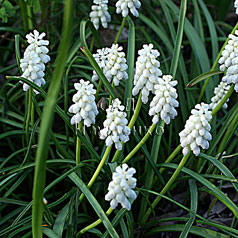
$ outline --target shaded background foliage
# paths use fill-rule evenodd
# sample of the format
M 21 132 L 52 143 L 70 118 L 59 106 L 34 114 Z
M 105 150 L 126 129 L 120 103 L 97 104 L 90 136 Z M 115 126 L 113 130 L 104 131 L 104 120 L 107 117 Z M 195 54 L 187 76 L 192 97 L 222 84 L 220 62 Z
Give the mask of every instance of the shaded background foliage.
M 24 38 L 26 33 L 33 29 L 45 31 L 50 42 L 50 55 L 52 59 L 46 70 L 46 85 L 42 88 L 47 91 L 51 79 L 58 47 L 61 40 L 62 18 L 64 5 L 62 0 L 46 1 L 26 1 L 20 0 L 11 2 L 14 7 L 15 15 L 9 13 L 7 21 L 0 24 L 0 45 L 1 49 L 0 66 L 0 83 L 1 87 L 0 102 L 0 205 L 0 237 L 31 237 L 31 208 L 34 165 L 40 121 L 45 99 L 40 95 L 35 96 L 35 122 L 30 128 L 29 143 L 26 143 L 24 125 L 28 103 L 27 94 L 22 91 L 22 86 L 18 81 L 6 80 L 5 75 L 13 76 L 20 75 L 15 55 L 17 51 L 22 57 L 26 44 Z M 237 17 L 234 12 L 233 1 L 223 0 L 192 0 L 188 2 L 187 19 L 184 28 L 184 35 L 176 78 L 179 82 L 178 87 L 180 106 L 178 117 L 164 131 L 156 165 L 153 169 L 155 175 L 150 187 L 146 182 L 153 160 L 154 138 L 160 135 L 152 136 L 129 163 L 137 169 L 138 188 L 150 189 L 154 192 L 159 192 L 170 176 L 172 170 L 166 169 L 163 177 L 159 176 L 158 168 L 174 150 L 179 143 L 178 133 L 182 130 L 191 110 L 197 102 L 204 81 L 191 88 L 186 87 L 187 83 L 198 75 L 209 71 L 221 47 L 237 22 Z M 188 207 L 201 217 L 194 217 L 192 232 L 193 236 L 216 237 L 222 233 L 225 238 L 230 231 L 235 238 L 236 220 L 225 204 L 214 201 L 214 191 L 202 184 L 199 174 L 213 183 L 237 204 L 237 194 L 231 184 L 238 182 L 228 173 L 220 172 L 222 164 L 214 165 L 215 162 L 208 161 L 204 158 L 200 159 L 194 157 L 186 167 L 196 172 L 195 178 L 189 173 L 181 174 L 167 196 L 179 203 L 177 204 L 163 199 L 150 218 L 148 224 L 141 224 L 143 213 L 151 204 L 155 195 L 146 196 L 147 192 L 141 190 L 139 196 L 133 205 L 132 211 L 120 217 L 121 210 L 116 210 L 119 218 L 119 225 L 115 228 L 122 237 L 141 237 L 145 234 L 151 238 L 153 232 L 162 237 L 179 237 L 188 221 L 194 214 L 181 208 L 179 204 Z M 97 219 L 96 215 L 86 199 L 77 209 L 77 199 L 80 193 L 76 186 L 64 174 L 75 166 L 75 134 L 64 119 L 56 112 L 49 145 L 49 156 L 47 162 L 47 185 L 52 184 L 51 189 L 44 194 L 49 202 L 45 208 L 44 225 L 60 235 L 43 232 L 50 237 L 74 237 L 77 232 Z M 169 75 L 178 23 L 180 1 L 158 0 L 143 0 L 139 19 L 133 18 L 136 32 L 134 40 L 137 51 L 146 43 L 152 43 L 161 53 L 160 60 L 163 73 Z M 88 60 L 80 51 L 81 41 L 80 26 L 89 14 L 91 1 L 75 1 L 75 7 L 72 13 L 73 25 L 73 38 L 65 72 L 57 103 L 66 117 L 73 93 L 73 83 L 82 78 L 91 80 L 93 69 Z M 220 158 L 217 154 L 226 151 L 227 156 L 237 153 L 237 118 L 234 122 L 237 111 L 237 95 L 233 94 L 229 102 L 229 110 L 221 110 L 214 120 L 212 129 L 213 139 L 206 154 L 223 162 L 236 178 L 238 172 L 235 155 L 230 158 Z M 82 160 L 81 178 L 87 183 L 95 169 L 104 147 L 104 142 L 99 140 L 93 129 L 87 131 L 93 145 L 83 146 L 81 154 Z M 98 46 L 96 40 L 100 40 L 101 46 L 111 46 L 119 29 L 122 19 L 120 15 L 112 14 L 112 20 L 108 29 L 99 28 L 99 37 L 91 32 L 90 28 L 86 26 L 85 39 L 89 47 L 93 38 L 96 43 L 90 47 L 95 52 Z M 124 158 L 145 134 L 151 123 L 151 119 L 148 114 L 148 105 L 144 105 L 136 124 L 136 128 L 143 128 L 133 132 L 122 156 Z M 108 163 L 104 168 L 97 181 L 91 190 L 105 211 L 109 205 L 104 200 L 104 195 L 111 177 L 112 164 Z M 105 116 L 104 110 L 107 106 L 108 91 L 100 91 L 98 105 L 101 112 L 96 124 L 101 127 Z M 218 84 L 220 76 L 214 76 L 209 82 L 202 101 L 208 102 L 213 94 L 213 87 Z M 127 52 L 129 27 L 127 23 L 119 42 Z M 101 224 L 84 237 L 102 236 L 106 230 Z M 123 99 L 125 84 L 123 81 L 116 91 Z M 114 1 L 109 1 L 109 12 L 115 12 Z M 19 35 L 19 52 L 15 47 L 15 35 Z M 182 156 L 178 155 L 172 163 L 178 164 Z M 28 24 L 26 15 L 32 18 L 33 25 Z M 60 183 L 56 183 L 58 178 L 63 178 Z M 218 167 L 217 172 L 213 173 L 214 167 Z M 169 233 L 173 229 L 179 233 Z M 109 158 L 115 153 L 113 149 Z M 217 227 L 216 222 L 223 226 Z M 3 0 L 0 7 L 4 7 Z M 208 219 L 202 222 L 202 218 Z M 215 205 L 211 206 L 212 201 Z

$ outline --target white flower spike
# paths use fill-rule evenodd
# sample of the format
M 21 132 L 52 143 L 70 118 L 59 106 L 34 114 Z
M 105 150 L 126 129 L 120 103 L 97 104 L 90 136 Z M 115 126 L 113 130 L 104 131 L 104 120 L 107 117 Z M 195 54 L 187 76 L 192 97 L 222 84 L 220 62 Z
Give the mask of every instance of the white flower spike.
M 124 79 L 126 80 L 128 79 L 128 75 L 126 71 L 128 67 L 127 64 L 124 52 L 122 52 L 123 48 L 117 44 L 113 44 L 111 48 L 104 48 L 100 50 L 97 50 L 97 53 L 93 55 L 99 66 L 103 71 L 104 74 L 109 82 L 113 82 L 114 85 L 118 87 L 120 80 Z M 96 81 L 98 80 L 98 76 L 96 72 L 94 70 L 92 80 Z
M 81 121 L 83 120 L 84 125 L 88 126 L 87 127 L 91 126 L 91 124 L 95 124 L 95 118 L 98 113 L 97 107 L 95 101 L 95 95 L 96 91 L 97 90 L 93 89 L 93 84 L 89 84 L 89 82 L 81 79 L 79 83 L 75 83 L 74 86 L 77 91 L 77 93 L 73 95 L 73 99 L 71 100 L 75 103 L 74 104 L 70 106 L 69 111 L 70 113 L 75 114 L 71 119 L 71 125 L 76 124 L 76 125 Z
M 107 114 L 107 119 L 103 122 L 104 128 L 99 133 L 100 139 L 106 140 L 106 146 L 109 147 L 114 143 L 117 150 L 122 150 L 122 143 L 120 142 L 126 142 L 129 140 L 129 136 L 131 132 L 130 128 L 127 126 L 128 122 L 126 118 L 126 114 L 124 111 L 125 108 L 121 103 L 119 99 L 114 99 L 108 109 L 106 110 Z
M 50 58 L 47 54 L 49 51 L 47 47 L 45 46 L 49 45 L 49 41 L 47 40 L 43 40 L 46 34 L 44 32 L 40 34 L 36 29 L 31 33 L 26 35 L 27 41 L 29 44 L 24 53 L 24 57 L 20 61 L 20 66 L 22 70 L 23 74 L 21 76 L 33 82 L 38 86 L 40 87 L 45 84 L 44 75 L 45 68 L 45 64 L 49 62 Z M 27 90 L 31 87 L 27 84 L 25 82 L 23 85 L 23 90 L 25 91 L 29 91 Z M 36 90 L 34 90 L 36 94 L 40 93 Z
M 116 4 L 116 13 L 118 14 L 122 13 L 122 16 L 125 17 L 129 14 L 129 10 L 135 17 L 139 17 L 139 12 L 136 10 L 141 7 L 141 2 L 138 0 L 118 0 Z
M 139 50 L 138 52 L 139 56 L 137 59 L 136 63 L 136 67 L 134 81 L 134 87 L 132 91 L 133 96 L 137 95 L 142 88 L 142 101 L 145 105 L 148 101 L 148 97 L 150 92 L 154 93 L 155 91 L 154 85 L 158 84 L 158 79 L 161 75 L 162 77 L 162 72 L 160 69 L 160 62 L 156 59 L 160 54 L 158 50 L 154 49 L 153 48 L 153 44 L 148 44 L 150 45 L 143 45 L 143 49 Z
M 238 0 L 235 0 L 234 2 L 234 6 L 236 9 L 236 13 L 238 16 Z
M 212 97 L 211 102 L 209 105 L 211 110 L 213 110 L 220 102 L 227 93 L 230 87 L 231 86 L 226 84 L 228 83 L 220 82 L 220 83 L 214 90 L 214 94 L 216 94 Z M 227 103 L 224 103 L 223 107 L 225 110 L 228 106 Z M 226 102 L 227 102 L 230 100 L 228 99 Z
M 158 82 L 159 83 L 154 86 L 155 90 L 155 95 L 150 105 L 149 116 L 154 116 L 153 119 L 153 124 L 154 124 L 158 123 L 159 119 L 159 115 L 157 114 L 160 114 L 161 119 L 167 124 L 169 124 L 171 119 L 173 119 L 177 116 L 177 112 L 174 108 L 179 106 L 179 104 L 177 100 L 178 95 L 175 88 L 178 82 L 175 80 L 172 81 L 172 76 L 170 75 L 165 75 L 161 78 L 158 78 Z
M 135 191 L 133 190 L 136 186 L 136 178 L 133 178 L 133 173 L 134 175 L 137 171 L 133 168 L 128 168 L 128 164 L 121 164 L 123 165 L 117 167 L 115 172 L 113 172 L 112 180 L 109 184 L 108 188 L 108 192 L 105 196 L 105 201 L 110 201 L 110 205 L 114 210 L 118 205 L 119 202 L 122 206 L 122 207 L 128 210 L 131 210 L 131 202 L 135 200 L 137 196 L 136 195 Z
M 198 156 L 200 153 L 200 147 L 203 149 L 208 149 L 209 147 L 209 142 L 212 138 L 212 137 L 209 131 L 211 130 L 211 126 L 210 126 L 209 122 L 212 118 L 211 111 L 209 111 L 210 108 L 208 104 L 202 103 L 201 104 L 197 104 L 193 110 L 192 108 L 191 114 L 185 125 L 185 129 L 183 130 L 179 133 L 181 146 L 183 147 L 183 154 L 186 155 L 189 153 L 189 147 L 193 151 L 194 155 Z
M 227 44 L 222 52 L 221 56 L 218 62 L 220 65 L 220 69 L 221 71 L 225 71 L 226 69 L 232 65 L 232 60 L 236 57 L 238 56 L 238 30 L 236 30 L 234 36 L 233 34 L 229 34 L 229 39 L 228 44 Z
M 94 4 L 91 8 L 92 10 L 90 14 L 91 21 L 96 29 L 98 30 L 99 28 L 100 20 L 103 27 L 106 28 L 108 27 L 108 21 L 109 23 L 111 21 L 111 17 L 108 11 L 108 0 L 94 0 L 93 2 Z

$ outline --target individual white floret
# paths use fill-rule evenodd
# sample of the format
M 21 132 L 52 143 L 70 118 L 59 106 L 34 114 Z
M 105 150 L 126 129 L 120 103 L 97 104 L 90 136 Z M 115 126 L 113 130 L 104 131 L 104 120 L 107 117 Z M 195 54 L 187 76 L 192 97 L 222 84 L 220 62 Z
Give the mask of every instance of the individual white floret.
M 139 17 L 139 12 L 136 10 L 141 7 L 141 2 L 138 0 L 118 0 L 116 4 L 116 13 L 118 14 L 122 13 L 122 16 L 125 17 L 129 14 L 129 10 L 135 17 Z
M 70 106 L 69 111 L 70 113 L 75 114 L 71 119 L 71 124 L 76 124 L 76 126 L 79 122 L 83 120 L 84 125 L 88 126 L 87 127 L 91 126 L 91 124 L 95 124 L 95 120 L 96 116 L 98 113 L 97 107 L 95 101 L 95 96 L 94 96 L 97 90 L 93 89 L 93 84 L 89 84 L 89 82 L 81 79 L 79 83 L 75 83 L 74 86 L 77 91 L 77 93 L 73 95 L 72 102 L 73 100 L 74 104 Z
M 127 64 L 124 51 L 122 53 L 123 48 L 117 44 L 113 44 L 111 48 L 104 48 L 100 50 L 97 50 L 97 53 L 93 55 L 99 66 L 102 70 L 104 74 L 109 82 L 113 82 L 114 85 L 118 87 L 120 80 L 124 79 L 128 79 L 128 75 L 126 71 L 128 67 Z M 92 80 L 96 81 L 99 78 L 95 70 L 93 74 Z
M 183 147 L 183 154 L 185 155 L 189 153 L 189 148 L 193 151 L 194 155 L 198 156 L 200 153 L 200 147 L 203 149 L 208 149 L 209 147 L 209 142 L 212 138 L 212 136 L 209 131 L 211 130 L 211 126 L 210 126 L 209 122 L 212 118 L 212 117 L 209 105 L 204 103 L 200 103 L 202 104 L 197 104 L 194 109 L 191 110 L 191 114 L 189 118 L 186 122 L 184 130 L 183 130 L 179 133 L 181 146 Z
M 129 136 L 131 132 L 130 128 L 127 126 L 128 122 L 126 118 L 126 114 L 124 111 L 125 108 L 121 103 L 119 99 L 114 99 L 108 109 L 106 110 L 107 114 L 106 120 L 103 122 L 104 127 L 99 133 L 100 139 L 106 140 L 105 142 L 107 147 L 111 146 L 114 143 L 117 150 L 122 150 L 122 143 L 120 142 L 126 142 L 129 140 Z
M 158 123 L 159 119 L 159 114 L 161 118 L 167 124 L 169 124 L 171 119 L 173 119 L 177 116 L 177 112 L 174 108 L 179 106 L 179 104 L 177 100 L 178 95 L 175 88 L 178 82 L 175 80 L 172 81 L 172 76 L 170 75 L 165 75 L 161 78 L 158 78 L 158 82 L 159 83 L 154 86 L 155 90 L 155 95 L 150 105 L 149 116 L 154 116 L 152 120 L 154 124 Z
M 228 84 L 228 85 L 230 84 L 234 84 L 234 88 L 237 93 L 238 91 L 238 56 L 234 58 L 233 58 L 231 62 L 231 64 L 228 68 L 225 76 L 223 76 L 222 81 Z
M 158 82 L 158 78 L 162 75 L 162 71 L 160 69 L 160 62 L 156 59 L 160 54 L 158 50 L 154 49 L 153 48 L 153 44 L 148 44 L 150 45 L 143 45 L 143 49 L 139 50 L 138 52 L 139 56 L 137 59 L 136 63 L 136 67 L 134 81 L 134 87 L 132 91 L 133 96 L 137 95 L 141 89 L 142 91 L 142 101 L 145 105 L 148 101 L 148 97 L 150 92 L 154 93 L 155 88 L 154 87 Z
M 121 164 L 123 165 L 117 167 L 115 172 L 113 172 L 112 180 L 109 184 L 108 188 L 108 192 L 105 196 L 105 201 L 110 201 L 110 205 L 114 210 L 118 205 L 119 202 L 122 206 L 122 207 L 128 210 L 132 209 L 131 208 L 131 202 L 135 200 L 136 198 L 136 194 L 134 190 L 133 190 L 136 186 L 136 178 L 133 178 L 133 173 L 134 175 L 137 171 L 133 168 L 128 168 L 128 164 Z
M 236 9 L 236 13 L 238 16 L 238 0 L 235 0 L 234 2 L 234 6 Z
M 92 5 L 91 10 L 92 10 L 90 14 L 91 21 L 96 29 L 97 29 L 98 31 L 100 22 L 104 28 L 107 28 L 108 26 L 108 22 L 112 21 L 111 20 L 111 17 L 108 11 L 108 0 L 95 0 L 93 1 L 94 5 Z
M 226 84 L 228 83 L 220 82 L 220 83 L 214 90 L 214 94 L 216 94 L 212 97 L 211 102 L 209 105 L 212 110 L 216 107 L 227 93 L 230 87 L 231 86 Z M 227 103 L 224 103 L 223 107 L 225 110 L 228 106 Z M 227 102 L 230 100 L 228 99 L 226 102 Z
M 238 56 L 238 31 L 236 30 L 234 35 L 232 34 L 229 35 L 229 40 L 227 44 L 222 52 L 221 56 L 218 62 L 220 65 L 220 69 L 221 71 L 225 71 L 226 69 L 232 65 L 232 59 L 233 59 Z
M 43 40 L 46 34 L 44 32 L 40 34 L 36 29 L 31 33 L 26 35 L 27 41 L 29 44 L 24 53 L 24 57 L 20 60 L 20 66 L 22 70 L 23 74 L 21 76 L 33 82 L 38 86 L 40 87 L 45 84 L 44 75 L 45 68 L 45 64 L 49 62 L 50 58 L 47 54 L 49 51 L 47 47 L 45 46 L 49 45 L 49 41 L 47 40 Z M 27 84 L 23 83 L 23 90 L 26 91 L 31 87 Z M 34 90 L 37 95 L 39 92 L 35 90 Z

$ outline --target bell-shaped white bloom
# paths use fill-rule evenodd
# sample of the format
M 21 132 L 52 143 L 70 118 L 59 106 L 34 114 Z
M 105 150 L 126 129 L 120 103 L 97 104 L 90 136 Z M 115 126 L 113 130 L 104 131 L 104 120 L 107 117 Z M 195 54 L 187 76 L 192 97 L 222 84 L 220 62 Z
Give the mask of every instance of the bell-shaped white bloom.
M 145 105 L 148 101 L 148 97 L 150 92 L 154 93 L 155 88 L 154 87 L 158 82 L 158 78 L 162 75 L 162 71 L 160 69 L 160 62 L 156 59 L 160 54 L 158 50 L 154 49 L 153 48 L 153 44 L 148 44 L 150 45 L 143 45 L 143 49 L 139 50 L 138 52 L 139 56 L 137 59 L 136 63 L 136 67 L 134 81 L 134 87 L 132 91 L 133 96 L 137 95 L 142 88 L 142 101 Z
M 98 30 L 100 22 L 101 20 L 101 23 L 104 28 L 107 28 L 108 26 L 108 22 L 110 22 L 111 21 L 111 17 L 108 11 L 108 0 L 95 0 L 93 1 L 94 5 L 92 5 L 91 10 L 92 10 L 90 14 L 91 21 L 96 29 Z
M 126 62 L 125 53 L 121 50 L 123 50 L 123 48 L 117 44 L 113 44 L 111 48 L 104 48 L 100 50 L 97 50 L 97 53 L 93 55 L 100 68 L 101 68 L 104 74 L 109 82 L 113 82 L 114 85 L 118 87 L 120 80 L 124 79 L 128 79 L 128 75 L 126 71 L 128 67 Z M 92 80 L 96 81 L 99 78 L 95 70 L 93 74 Z
M 232 60 L 236 57 L 238 56 L 238 30 L 236 30 L 234 35 L 232 34 L 229 35 L 229 40 L 227 44 L 222 52 L 221 56 L 219 60 L 220 68 L 221 71 L 225 71 L 226 69 L 232 65 Z
M 76 124 L 76 125 L 81 121 L 83 120 L 84 125 L 88 126 L 87 127 L 91 126 L 91 124 L 95 124 L 95 118 L 98 113 L 97 107 L 95 101 L 95 97 L 96 91 L 97 90 L 93 89 L 93 84 L 89 84 L 89 81 L 85 81 L 81 79 L 79 83 L 75 83 L 74 86 L 77 91 L 77 93 L 73 95 L 72 102 L 73 100 L 74 104 L 70 106 L 69 111 L 70 113 L 75 114 L 71 119 L 71 124 Z
M 238 16 L 238 0 L 235 0 L 234 2 L 234 6 L 236 9 L 236 13 Z
M 49 62 L 50 58 L 47 54 L 49 51 L 47 47 L 45 46 L 49 45 L 49 41 L 47 40 L 43 40 L 46 34 L 44 33 L 39 34 L 38 30 L 34 30 L 33 33 L 28 34 L 26 35 L 27 41 L 30 45 L 25 50 L 23 59 L 20 60 L 20 66 L 22 70 L 23 74 L 21 76 L 33 82 L 38 86 L 40 87 L 45 84 L 44 75 L 45 68 L 45 64 Z M 24 83 L 23 86 L 23 90 L 26 91 L 31 87 L 28 84 Z M 37 95 L 39 92 L 35 90 L 34 90 Z
M 185 155 L 189 153 L 189 147 L 193 151 L 194 155 L 198 156 L 200 153 L 200 147 L 203 149 L 208 149 L 209 147 L 209 142 L 212 138 L 212 136 L 209 131 L 211 130 L 211 126 L 210 126 L 209 122 L 212 118 L 212 117 L 209 105 L 204 103 L 200 103 L 202 104 L 197 104 L 194 109 L 191 110 L 191 114 L 185 125 L 185 129 L 183 130 L 179 133 L 181 146 L 183 147 L 183 154 Z
M 112 180 L 109 184 L 108 188 L 108 192 L 105 196 L 105 201 L 110 201 L 110 205 L 114 210 L 118 205 L 119 202 L 122 206 L 122 207 L 128 210 L 132 209 L 131 208 L 131 202 L 135 200 L 137 196 L 134 190 L 133 190 L 136 186 L 136 178 L 133 178 L 133 173 L 134 175 L 137 171 L 133 168 L 128 168 L 128 164 L 121 164 L 123 165 L 117 167 L 115 172 L 113 172 Z
M 215 86 L 214 93 L 215 95 L 212 97 L 211 102 L 209 105 L 212 110 L 216 107 L 227 93 L 230 87 L 231 86 L 226 84 L 228 83 L 220 82 L 220 83 L 216 88 Z M 228 106 L 226 102 L 225 104 L 224 102 L 223 108 L 226 109 Z M 230 100 L 228 98 L 227 102 Z
M 154 124 L 158 123 L 159 119 L 159 115 L 157 114 L 160 114 L 161 119 L 167 124 L 169 124 L 171 119 L 173 119 L 177 116 L 177 112 L 174 108 L 179 106 L 179 104 L 177 100 L 176 100 L 178 96 L 177 92 L 175 88 L 178 82 L 175 80 L 172 81 L 172 76 L 170 75 L 165 75 L 161 78 L 158 78 L 158 84 L 155 85 L 155 95 L 150 105 L 149 116 L 154 116 L 153 119 L 153 124 Z
M 232 59 L 231 64 L 228 68 L 225 76 L 223 76 L 222 81 L 228 84 L 229 86 L 229 84 L 233 84 L 235 85 L 234 88 L 237 93 L 238 91 L 238 56 L 236 56 L 236 57 Z
M 116 13 L 118 14 L 122 13 L 122 16 L 125 17 L 129 14 L 129 10 L 135 17 L 139 17 L 139 12 L 136 10 L 141 7 L 141 2 L 138 0 L 118 0 L 116 4 Z
M 128 122 L 126 118 L 126 114 L 124 111 L 125 108 L 121 103 L 119 99 L 114 99 L 109 107 L 106 111 L 107 113 L 107 117 L 103 124 L 104 125 L 104 129 L 100 130 L 99 134 L 100 138 L 106 140 L 106 146 L 108 147 L 115 143 L 115 146 L 117 150 L 122 150 L 122 143 L 120 142 L 126 142 L 129 140 L 129 136 L 131 132 L 130 128 L 127 126 Z

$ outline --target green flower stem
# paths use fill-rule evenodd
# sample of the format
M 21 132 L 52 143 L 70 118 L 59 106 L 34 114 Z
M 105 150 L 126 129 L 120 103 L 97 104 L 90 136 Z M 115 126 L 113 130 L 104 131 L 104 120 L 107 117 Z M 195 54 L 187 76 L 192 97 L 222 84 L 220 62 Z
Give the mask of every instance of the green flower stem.
M 76 238 L 82 237 L 80 236 L 89 230 L 95 227 L 101 223 L 102 222 L 101 219 L 98 219 L 98 220 L 86 227 L 81 230 L 77 233 Z M 106 212 L 106 215 L 109 216 L 113 211 L 114 210 L 110 207 Z
M 142 139 L 137 145 L 126 157 L 122 162 L 123 163 L 127 163 L 133 156 L 143 145 L 148 139 L 152 134 L 155 128 L 156 128 L 156 124 L 152 124 L 148 131 L 144 137 Z
M 103 157 L 100 162 L 97 168 L 89 182 L 87 186 L 88 189 L 90 189 L 94 183 L 100 172 L 103 166 L 104 165 L 107 158 L 111 150 L 111 148 L 112 146 L 108 147 L 107 147 L 106 151 L 104 153 Z M 81 203 L 85 195 L 82 193 L 79 198 L 79 203 Z
M 102 80 L 100 78 L 99 80 L 98 87 L 97 88 L 95 96 L 96 100 L 97 101 L 99 94 L 102 84 Z
M 25 133 L 26 131 L 26 139 L 28 145 L 29 142 L 29 130 L 30 122 L 32 111 L 33 102 L 32 101 L 32 95 L 33 89 L 30 87 L 28 91 L 28 106 L 27 111 L 26 126 Z
M 134 125 L 139 114 L 141 107 L 142 103 L 141 99 L 142 95 L 142 93 L 140 93 L 136 106 L 134 113 L 128 125 L 128 126 L 131 130 Z M 112 160 L 112 162 L 116 162 L 118 159 L 120 155 L 122 150 L 117 150 Z M 124 142 L 122 142 L 122 148 L 124 148 Z
M 81 144 L 81 140 L 77 135 L 76 148 L 76 165 L 79 165 L 80 163 L 80 158 Z M 81 134 L 82 130 L 83 124 L 81 120 L 78 125 L 78 129 L 80 132 Z
M 121 34 L 124 28 L 126 21 L 126 17 L 124 17 L 122 21 L 121 26 L 117 35 L 115 39 L 114 44 L 117 44 L 119 40 Z
M 227 44 L 229 40 L 229 38 L 227 38 L 226 42 L 225 42 L 220 51 L 211 69 L 211 71 L 215 70 L 217 64 L 221 56 L 222 52 Z M 205 82 L 202 88 L 201 92 L 199 96 L 198 102 L 200 102 L 205 92 L 206 86 L 207 88 L 208 83 L 211 78 L 210 76 Z M 233 29 L 231 33 L 231 34 L 235 34 L 234 33 L 238 28 L 238 22 Z
M 113 99 L 111 95 L 109 97 L 109 104 L 110 106 L 112 102 L 112 98 Z M 113 89 L 114 91 L 115 89 L 115 87 L 113 82 L 112 81 L 111 85 Z
M 190 152 L 185 156 L 183 157 L 177 168 L 170 179 L 169 180 L 165 186 L 160 193 L 162 195 L 166 194 L 166 193 L 174 182 L 176 178 L 177 178 L 181 171 L 188 159 L 190 154 Z M 161 196 L 157 196 L 157 197 L 154 201 L 151 206 L 147 211 L 145 215 L 142 220 L 143 225 L 147 220 L 149 216 L 152 211 L 156 206 L 161 199 Z
M 181 145 L 178 145 L 177 147 L 167 159 L 164 163 L 170 163 L 174 158 L 181 150 L 182 149 Z M 159 172 L 162 174 L 164 172 L 165 168 L 161 168 Z

